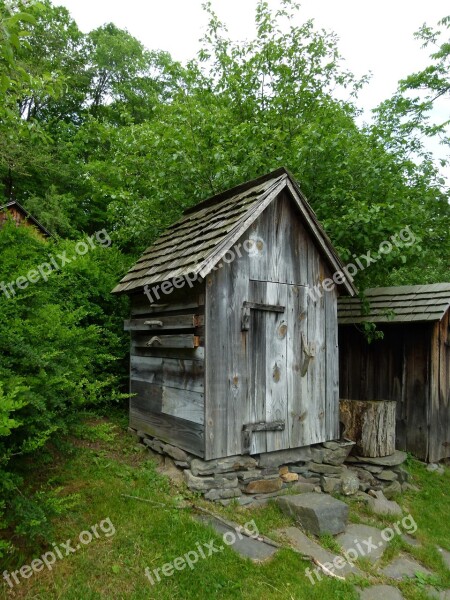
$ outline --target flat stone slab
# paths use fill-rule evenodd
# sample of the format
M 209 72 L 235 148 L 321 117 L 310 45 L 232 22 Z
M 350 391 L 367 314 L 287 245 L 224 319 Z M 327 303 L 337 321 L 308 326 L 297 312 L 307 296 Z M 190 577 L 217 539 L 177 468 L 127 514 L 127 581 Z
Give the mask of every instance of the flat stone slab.
M 374 491 L 375 497 L 370 496 L 370 497 L 367 501 L 368 508 L 376 514 L 385 514 L 402 515 L 402 510 L 396 501 L 389 500 L 385 497 L 382 491 Z
M 276 479 L 262 479 L 254 481 L 249 482 L 244 489 L 244 493 L 249 494 L 259 494 L 276 492 L 282 489 L 283 482 L 281 478 L 277 477 Z
M 397 588 L 391 586 L 385 585 L 377 585 L 359 591 L 359 595 L 361 600 L 403 600 L 403 596 Z
M 301 530 L 295 527 L 290 527 L 277 530 L 276 532 L 289 540 L 293 547 L 301 553 L 319 562 L 335 574 L 344 577 L 351 575 L 351 574 L 361 576 L 363 574 L 357 566 L 346 561 L 343 557 L 337 556 L 331 552 L 325 549 L 316 542 L 307 537 Z
M 442 548 L 438 547 L 438 551 L 441 555 L 445 564 L 446 568 L 450 570 L 450 552 Z
M 277 467 L 282 465 L 304 461 L 305 462 L 311 460 L 311 450 L 310 446 L 276 451 L 266 453 L 262 453 L 259 458 L 259 467 L 270 467 L 275 466 Z
M 235 456 L 221 459 L 217 459 L 206 461 L 196 458 L 191 461 L 191 471 L 194 476 L 205 475 L 211 475 L 225 473 L 233 471 L 238 471 L 254 469 L 257 464 L 256 460 L 249 456 Z
M 356 462 L 367 463 L 375 465 L 384 466 L 397 466 L 405 462 L 407 457 L 406 452 L 396 450 L 393 454 L 383 457 L 368 457 L 356 456 L 352 458 L 356 459 L 350 462 Z
M 343 550 L 347 552 L 353 550 L 357 553 L 358 557 L 367 559 L 373 564 L 382 557 L 384 551 L 387 546 L 387 542 L 382 539 L 381 530 L 374 527 L 360 524 L 349 524 L 345 532 L 337 536 L 336 540 Z
M 387 577 L 397 580 L 401 580 L 405 578 L 414 578 L 417 572 L 426 575 L 432 575 L 432 573 L 422 565 L 416 561 L 410 558 L 404 556 L 400 556 L 381 570 L 381 573 Z
M 344 532 L 347 524 L 349 510 L 347 504 L 326 494 L 308 493 L 294 495 L 281 497 L 277 499 L 277 503 L 283 512 L 288 515 L 295 518 L 305 531 L 312 533 L 317 536 L 328 533 L 334 535 Z
M 401 539 L 409 545 L 415 547 L 419 547 L 422 545 L 421 544 L 417 539 L 413 537 L 408 534 L 402 534 Z
M 241 527 L 237 523 L 229 526 L 211 516 L 195 516 L 198 521 L 210 526 L 224 539 L 225 534 L 228 534 L 226 539 L 233 540 L 232 534 L 235 539 L 234 543 L 227 543 L 217 544 L 217 547 L 222 551 L 227 545 L 240 555 L 256 562 L 264 561 L 272 557 L 278 549 L 278 548 L 267 543 L 261 540 L 249 537 L 242 534 L 242 540 L 236 531 Z
M 450 590 L 438 590 L 430 586 L 426 586 L 425 590 L 430 597 L 439 600 L 450 600 Z

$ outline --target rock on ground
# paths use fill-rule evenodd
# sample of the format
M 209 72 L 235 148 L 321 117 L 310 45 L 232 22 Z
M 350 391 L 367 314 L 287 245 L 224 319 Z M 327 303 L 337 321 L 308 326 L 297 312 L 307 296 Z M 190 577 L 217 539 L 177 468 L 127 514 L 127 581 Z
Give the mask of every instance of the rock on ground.
M 359 591 L 360 599 L 363 600 L 403 600 L 403 596 L 397 588 L 391 586 L 385 585 L 377 585 Z
M 445 565 L 448 570 L 450 570 L 450 552 L 442 548 L 438 547 L 438 550 L 442 557 Z
M 242 556 L 250 559 L 256 562 L 264 561 L 272 557 L 277 550 L 277 547 L 271 545 L 261 540 L 243 535 L 238 535 L 237 531 L 240 528 L 238 524 L 234 524 L 227 525 L 211 516 L 197 516 L 197 520 L 212 527 L 218 534 L 222 535 L 223 544 L 217 542 L 217 547 L 222 551 L 226 545 Z
M 325 494 L 306 493 L 304 494 L 287 496 L 278 498 L 277 502 L 283 512 L 295 518 L 305 531 L 312 533 L 317 536 L 328 533 L 334 535 L 345 531 L 347 523 L 349 510 L 347 505 L 343 502 Z
M 359 568 L 347 562 L 341 557 L 335 555 L 321 546 L 316 542 L 307 537 L 301 530 L 295 527 L 288 527 L 288 528 L 277 530 L 276 534 L 280 534 L 288 539 L 292 546 L 301 553 L 314 559 L 325 566 L 335 574 L 345 577 L 351 574 L 358 575 L 363 575 Z M 317 579 L 316 574 L 313 578 Z
M 401 507 L 394 501 L 387 500 L 382 491 L 374 491 L 375 497 L 371 497 L 367 500 L 367 504 L 370 509 L 376 514 L 386 514 L 401 515 L 402 511 Z
M 426 575 L 432 575 L 432 573 L 422 565 L 416 561 L 405 556 L 399 556 L 399 557 L 382 569 L 381 572 L 384 576 L 389 577 L 396 580 L 400 580 L 406 578 L 414 578 L 417 572 Z
M 406 452 L 396 450 L 393 454 L 383 457 L 375 457 L 377 458 L 367 457 L 355 456 L 351 462 L 356 462 L 367 463 L 375 465 L 392 467 L 397 466 L 405 462 L 407 457 Z
M 365 558 L 374 563 L 381 558 L 388 543 L 382 539 L 381 530 L 374 527 L 360 524 L 349 524 L 345 532 L 337 536 L 336 540 L 343 550 L 348 551 L 352 549 L 358 553 L 358 558 Z

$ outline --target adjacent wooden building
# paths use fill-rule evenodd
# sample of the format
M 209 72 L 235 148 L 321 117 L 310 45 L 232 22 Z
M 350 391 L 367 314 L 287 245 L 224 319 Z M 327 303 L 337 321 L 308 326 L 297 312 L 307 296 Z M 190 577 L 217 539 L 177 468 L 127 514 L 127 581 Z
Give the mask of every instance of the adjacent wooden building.
M 13 200 L 8 202 L 4 205 L 0 206 L 0 228 L 5 221 L 9 218 L 13 219 L 17 226 L 21 226 L 32 227 L 37 232 L 40 237 L 45 238 L 51 237 L 51 233 L 36 219 L 20 204 L 17 201 Z
M 450 282 L 441 284 L 376 288 L 367 290 L 368 308 L 364 308 L 358 298 L 341 298 L 338 305 L 340 372 L 340 398 L 352 400 L 395 400 L 397 404 L 396 427 L 396 448 L 410 452 L 420 459 L 433 462 L 450 456 Z M 365 322 L 375 322 L 385 337 L 368 344 L 360 326 Z
M 125 326 L 131 333 L 130 404 L 130 426 L 206 459 L 295 448 L 334 439 L 339 436 L 339 401 L 337 323 L 337 298 L 339 291 L 353 295 L 355 291 L 351 283 L 344 281 L 329 292 L 311 294 L 311 290 L 344 267 L 292 176 L 283 168 L 220 194 L 190 209 L 152 245 L 113 291 L 131 295 L 131 317 Z

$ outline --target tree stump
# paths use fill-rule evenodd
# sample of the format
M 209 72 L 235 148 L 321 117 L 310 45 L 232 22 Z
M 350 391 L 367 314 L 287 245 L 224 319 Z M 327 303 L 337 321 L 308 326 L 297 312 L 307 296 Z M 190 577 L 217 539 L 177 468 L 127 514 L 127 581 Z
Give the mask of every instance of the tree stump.
M 340 420 L 344 426 L 343 436 L 355 442 L 355 453 L 364 457 L 383 457 L 393 454 L 395 450 L 396 401 L 376 401 L 340 400 Z

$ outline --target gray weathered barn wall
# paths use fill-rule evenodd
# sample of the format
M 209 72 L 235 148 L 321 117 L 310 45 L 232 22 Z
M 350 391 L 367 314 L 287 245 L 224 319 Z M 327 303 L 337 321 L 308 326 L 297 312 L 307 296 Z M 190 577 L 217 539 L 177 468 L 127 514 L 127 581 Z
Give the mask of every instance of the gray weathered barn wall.
M 339 306 L 340 397 L 344 399 L 365 400 L 393 400 L 397 401 L 396 444 L 398 449 L 408 451 L 423 460 L 434 462 L 450 456 L 450 373 L 449 320 L 450 284 L 435 284 L 427 286 L 402 286 L 394 288 L 376 288 L 367 291 L 370 304 L 370 312 L 363 317 L 357 300 L 341 299 Z M 365 321 L 375 321 L 385 337 L 368 344 L 359 324 Z

